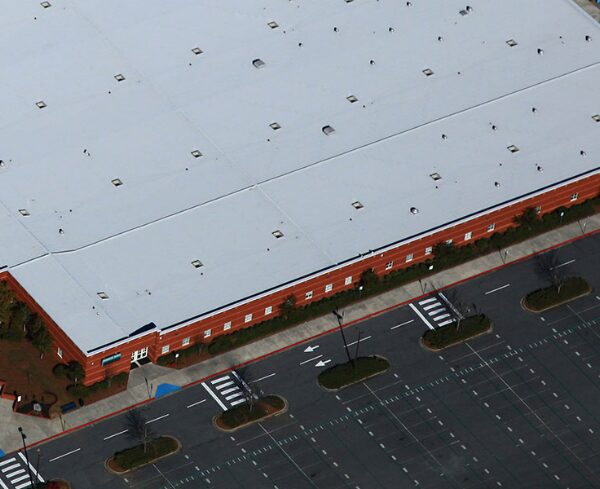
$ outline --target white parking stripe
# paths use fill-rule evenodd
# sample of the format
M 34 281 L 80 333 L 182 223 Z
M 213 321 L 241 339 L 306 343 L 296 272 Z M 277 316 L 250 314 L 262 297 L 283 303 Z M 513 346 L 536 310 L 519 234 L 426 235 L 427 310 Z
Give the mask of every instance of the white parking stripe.
M 401 327 L 411 323 L 414 322 L 414 319 L 410 319 L 412 320 L 409 320 L 394 326 L 389 329 L 392 330 L 393 330 Z
M 2 469 L 2 473 L 5 473 L 10 470 L 20 467 L 20 464 L 18 463 L 11 465 Z
M 77 448 L 77 449 L 71 451 L 56 457 L 49 460 L 48 462 L 52 462 L 59 459 L 77 452 L 81 450 L 81 448 Z
M 444 326 L 453 322 L 454 322 L 454 319 L 450 319 L 452 320 L 449 320 L 439 323 L 438 327 L 439 326 Z
M 231 380 L 228 382 L 222 383 L 218 385 L 215 386 L 217 390 L 220 390 L 226 387 L 230 386 L 234 384 L 234 382 L 235 381 Z
M 29 478 L 29 474 L 26 474 L 22 476 L 17 478 L 11 479 L 10 483 L 14 484 L 23 480 Z
M 212 383 L 213 385 L 228 379 L 230 379 L 229 375 L 228 375 L 218 378 L 211 381 L 211 385 Z
M 361 338 L 361 339 L 347 344 L 347 346 L 352 346 L 356 344 L 360 341 L 360 342 L 365 341 L 371 338 L 373 336 L 367 336 L 363 338 Z
M 230 403 L 232 407 L 233 406 L 234 406 L 238 404 L 246 402 L 246 400 L 244 399 L 238 399 L 240 400 L 233 401 Z
M 3 489 L 8 489 L 8 487 L 3 483 L 1 479 L 0 480 L 0 488 Z
M 17 486 L 15 486 L 15 489 L 23 489 L 23 488 L 31 486 L 31 481 L 27 481 L 27 482 Z
M 170 413 L 168 413 L 166 414 L 153 419 L 146 421 L 145 424 L 149 424 L 155 422 L 159 420 L 167 417 L 170 416 Z
M 428 327 L 433 330 L 434 328 L 421 313 L 416 307 L 414 304 L 410 303 L 409 305 L 411 308 Z
M 202 385 L 205 389 L 210 395 L 225 412 L 227 408 L 216 395 L 209 387 L 206 383 L 203 382 Z
M 103 438 L 105 441 L 109 439 L 113 438 L 122 434 L 126 433 L 128 431 L 127 429 L 122 431 L 121 431 L 117 433 L 113 434 Z
M 239 387 L 235 386 L 233 387 L 219 392 L 219 394 L 224 396 L 232 392 L 234 392 L 240 390 Z
M 433 318 L 434 321 L 438 321 L 440 320 L 452 316 L 448 313 L 446 313 Z
M 20 474 L 25 473 L 25 469 L 21 469 L 16 471 L 8 474 L 6 474 L 6 477 L 12 480 L 16 475 Z
M 510 283 L 499 287 L 485 292 L 484 295 L 487 295 L 498 291 L 506 288 L 510 286 Z
M 431 309 L 436 307 L 440 307 L 441 305 L 441 304 L 438 300 L 436 303 L 428 305 L 429 306 L 423 307 L 423 310 L 427 311 Z
M 433 316 L 440 313 L 441 312 L 445 312 L 446 310 L 445 306 L 431 311 L 428 311 L 428 315 L 431 316 Z
M 207 400 L 205 399 L 201 399 L 203 400 L 198 401 L 187 406 L 187 408 L 190 408 L 203 403 Z
M 228 401 L 237 397 L 239 397 L 243 395 L 244 394 L 240 391 L 238 391 L 238 392 L 224 398 Z
M 38 476 L 36 477 L 41 481 L 39 482 L 44 482 L 44 480 L 34 467 L 29 462 L 29 468 L 34 476 Z M 18 452 L 18 454 L 25 464 L 27 464 L 27 460 L 25 456 L 24 456 L 22 452 Z M 81 449 L 78 449 L 73 452 L 70 452 L 73 453 L 76 451 L 78 451 Z
M 421 301 L 419 301 L 419 305 L 423 305 L 437 300 L 437 299 L 435 296 Z
M 13 456 L 12 458 L 5 460 L 1 462 L 0 463 L 0 467 L 12 462 L 14 462 L 16 460 Z

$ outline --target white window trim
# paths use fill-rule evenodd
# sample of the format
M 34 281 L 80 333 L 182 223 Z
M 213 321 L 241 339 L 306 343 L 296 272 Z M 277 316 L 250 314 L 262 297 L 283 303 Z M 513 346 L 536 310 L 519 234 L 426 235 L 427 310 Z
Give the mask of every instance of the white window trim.
M 571 195 L 570 201 L 572 202 L 578 200 L 579 194 L 580 193 L 575 193 Z
M 327 284 L 325 287 L 325 293 L 331 292 L 333 289 L 333 284 Z
M 267 306 L 269 307 L 266 307 L 264 312 L 266 316 L 267 315 L 270 315 L 272 312 L 272 306 Z
M 186 346 L 190 344 L 190 337 L 186 337 L 184 338 L 183 338 L 182 342 L 182 346 Z
M 231 329 L 232 325 L 232 322 L 230 321 L 223 323 L 223 331 Z
M 406 255 L 405 262 L 407 263 L 413 261 L 414 257 L 414 256 L 411 252 L 411 254 Z
M 247 323 L 251 322 L 253 318 L 253 314 L 251 313 L 245 315 L 244 322 Z
M 305 300 L 308 300 L 313 298 L 313 291 L 309 291 L 305 293 Z
M 208 329 L 203 332 L 203 337 L 206 338 L 210 337 L 212 334 L 212 330 L 210 329 Z
M 164 354 L 169 353 L 170 349 L 170 345 L 164 345 L 161 350 L 161 354 Z
M 344 284 L 347 285 L 351 285 L 352 283 L 352 276 L 349 276 L 345 278 L 345 280 Z
M 391 261 L 386 264 L 385 270 L 389 270 L 393 268 L 393 261 Z
M 472 239 L 472 232 L 467 232 L 466 234 L 465 232 L 464 239 L 466 241 L 468 241 Z
M 433 251 L 433 247 L 431 246 L 429 246 L 425 248 L 425 250 L 424 254 L 427 255 L 431 255 Z
M 63 350 L 59 347 L 57 347 L 57 355 L 61 358 L 63 358 Z
M 495 230 L 495 223 L 492 223 L 487 226 L 487 232 L 491 232 Z

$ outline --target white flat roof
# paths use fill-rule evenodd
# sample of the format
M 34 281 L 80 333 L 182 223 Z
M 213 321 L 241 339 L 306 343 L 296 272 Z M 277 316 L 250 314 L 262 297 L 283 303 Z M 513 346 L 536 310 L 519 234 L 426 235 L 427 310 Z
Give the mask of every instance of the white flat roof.
M 51 5 L 11 0 L 0 7 L 0 206 L 0 267 L 5 266 L 83 351 L 89 352 L 125 337 L 152 322 L 161 330 L 383 247 L 419 235 L 456 220 L 598 169 L 600 158 L 600 124 L 592 118 L 600 112 L 600 27 L 569 0 L 471 0 L 468 12 L 464 0 L 413 0 L 410 6 L 397 0 L 212 1 L 104 0 L 50 0 Z M 333 127 L 334 133 L 325 136 L 323 126 Z M 364 207 L 358 211 L 351 205 L 358 200 Z

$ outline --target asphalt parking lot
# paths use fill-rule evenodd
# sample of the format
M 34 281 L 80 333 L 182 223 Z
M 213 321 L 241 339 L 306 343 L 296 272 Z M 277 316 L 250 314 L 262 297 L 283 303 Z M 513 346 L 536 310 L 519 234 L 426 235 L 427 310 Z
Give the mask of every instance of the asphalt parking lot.
M 381 354 L 393 364 L 389 372 L 336 393 L 325 392 L 316 385 L 316 376 L 323 367 L 345 360 L 345 351 L 339 334 L 334 333 L 248 366 L 241 374 L 266 393 L 276 393 L 289 400 L 289 412 L 233 434 L 218 433 L 211 425 L 211 419 L 221 408 L 201 384 L 153 402 L 144 409 L 156 433 L 176 436 L 183 444 L 181 453 L 123 477 L 109 475 L 101 462 L 114 451 L 130 445 L 121 417 L 115 417 L 42 446 L 42 475 L 68 477 L 77 487 L 184 488 L 362 489 L 393 488 L 600 488 L 600 378 L 599 374 L 600 326 L 600 237 L 591 237 L 560 249 L 560 258 L 571 274 L 582 275 L 594 285 L 595 293 L 543 314 L 526 313 L 518 303 L 524 294 L 544 284 L 532 262 L 523 262 L 457 286 L 460 298 L 490 316 L 494 322 L 493 332 L 439 353 L 426 352 L 417 340 L 428 327 L 419 314 L 408 305 L 345 330 L 352 351 L 359 347 L 359 354 Z

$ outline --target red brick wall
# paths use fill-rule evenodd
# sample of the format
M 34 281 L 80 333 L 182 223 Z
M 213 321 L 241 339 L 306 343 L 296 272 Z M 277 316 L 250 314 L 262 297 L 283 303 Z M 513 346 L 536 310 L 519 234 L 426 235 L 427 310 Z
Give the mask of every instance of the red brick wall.
M 171 352 L 183 348 L 182 340 L 190 336 L 190 345 L 200 342 L 209 341 L 217 335 L 226 333 L 252 325 L 277 315 L 279 305 L 291 294 L 295 295 L 298 304 L 302 305 L 353 287 L 364 270 L 371 268 L 381 275 L 426 259 L 425 249 L 440 242 L 452 239 L 455 245 L 465 244 L 464 236 L 468 232 L 473 233 L 469 242 L 494 234 L 486 230 L 489 224 L 495 223 L 494 232 L 500 232 L 514 225 L 513 219 L 529 207 L 541 206 L 541 213 L 547 213 L 561 206 L 568 206 L 596 196 L 600 193 L 600 174 L 589 177 L 478 217 L 408 243 L 367 257 L 363 259 L 268 295 L 239 305 L 235 307 L 185 326 L 166 332 L 162 336 L 157 332 L 151 332 L 141 337 L 127 341 L 87 358 L 66 335 L 7 272 L 0 274 L 0 279 L 8 281 L 15 291 L 19 299 L 25 302 L 44 319 L 55 341 L 54 356 L 58 345 L 63 351 L 63 361 L 76 360 L 84 365 L 86 372 L 85 384 L 89 385 L 111 375 L 129 370 L 131 353 L 144 347 L 149 347 L 149 356 L 154 362 L 162 353 L 162 348 L 168 344 Z M 121 359 L 106 366 L 101 366 L 101 360 L 115 353 L 121 353 Z M 232 324 L 231 329 L 224 331 L 222 326 L 230 320 Z M 210 338 L 204 339 L 203 334 L 208 329 L 212 330 Z M 313 291 L 312 299 L 306 300 L 304 294 L 309 291 Z M 344 285 L 345 278 L 352 275 L 352 284 Z M 579 193 L 577 201 L 571 202 L 570 198 L 573 193 Z M 328 283 L 333 285 L 332 292 L 326 293 L 325 288 Z M 265 308 L 271 306 L 273 311 L 270 315 L 265 315 Z M 407 254 L 413 254 L 413 260 L 407 264 L 406 259 Z M 246 323 L 244 317 L 252 313 L 252 320 Z M 393 262 L 393 268 L 386 270 L 387 262 Z

